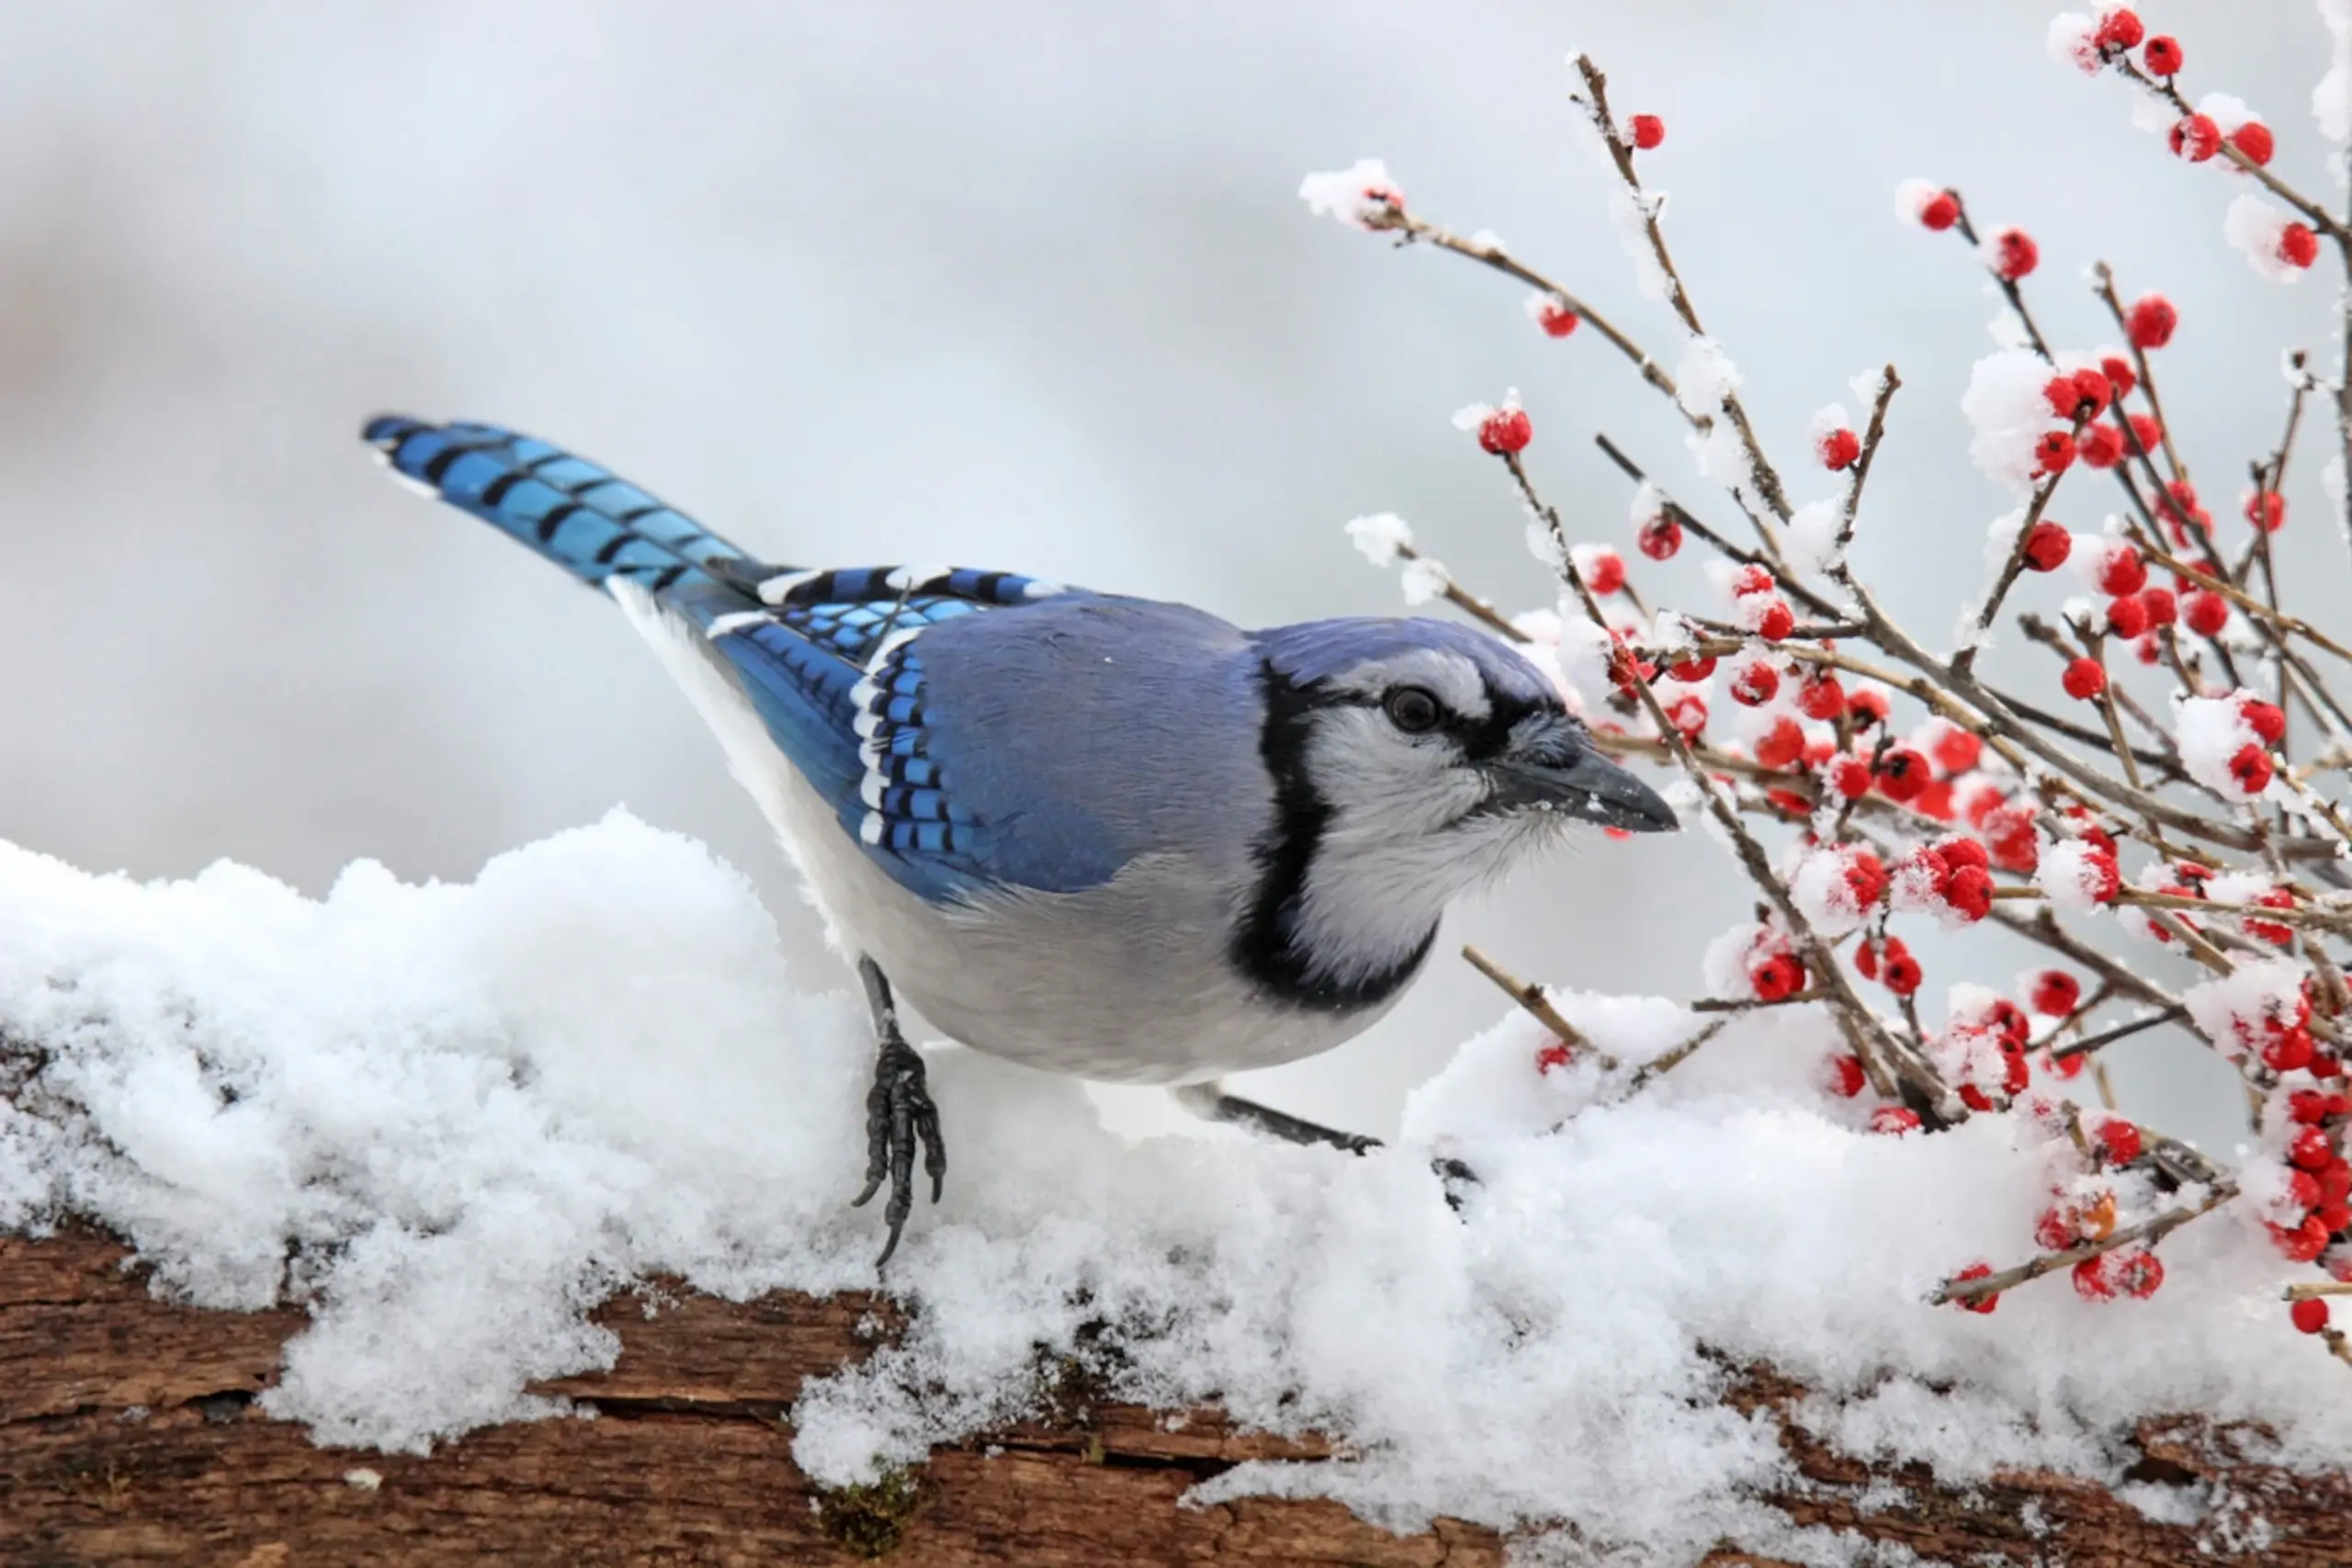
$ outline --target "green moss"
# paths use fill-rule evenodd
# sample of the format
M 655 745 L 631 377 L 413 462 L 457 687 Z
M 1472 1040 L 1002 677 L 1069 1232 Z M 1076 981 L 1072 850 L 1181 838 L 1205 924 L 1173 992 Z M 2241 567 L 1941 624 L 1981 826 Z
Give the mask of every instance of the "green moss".
M 917 1471 L 897 1468 L 886 1472 L 876 1482 L 833 1489 L 818 1489 L 815 1494 L 820 1525 L 826 1536 L 851 1554 L 868 1561 L 884 1557 L 898 1548 L 922 1500 L 922 1483 Z

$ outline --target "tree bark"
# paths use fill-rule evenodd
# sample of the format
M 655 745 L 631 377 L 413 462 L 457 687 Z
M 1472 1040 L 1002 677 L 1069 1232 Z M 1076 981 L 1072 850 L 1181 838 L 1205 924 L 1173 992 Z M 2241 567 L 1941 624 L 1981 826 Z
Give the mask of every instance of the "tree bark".
M 1328 1444 L 1240 1431 L 1214 1409 L 1159 1414 L 1070 1392 L 1038 1420 L 940 1451 L 901 1485 L 842 1494 L 815 1489 L 793 1468 L 786 1416 L 803 1380 L 864 1356 L 900 1318 L 883 1298 L 776 1296 L 741 1305 L 657 1288 L 608 1303 L 600 1315 L 623 1342 L 616 1369 L 544 1385 L 595 1415 L 477 1431 L 426 1458 L 328 1450 L 252 1406 L 304 1318 L 290 1309 L 249 1314 L 204 1313 L 154 1300 L 119 1242 L 72 1234 L 36 1241 L 0 1237 L 0 1562 L 15 1564 L 217 1563 L 258 1568 L 337 1564 L 840 1564 L 872 1556 L 903 1565 L 1222 1563 L 1499 1566 L 1505 1542 L 1488 1529 L 1442 1518 L 1422 1535 L 1395 1536 L 1323 1501 L 1250 1500 L 1197 1507 L 1182 1501 L 1192 1484 L 1251 1457 L 1336 1463 Z M 2134 1480 L 2201 1490 L 2209 1507 L 2199 1525 L 2161 1524 L 2091 1481 L 2050 1473 L 2015 1472 L 1972 1490 L 1939 1486 L 1922 1468 L 1875 1468 L 1827 1450 L 1785 1417 L 1802 1389 L 1760 1369 L 1736 1374 L 1728 1399 L 1779 1423 L 1796 1480 L 1768 1502 L 1792 1520 L 1904 1546 L 1930 1562 L 2063 1563 L 2074 1568 L 2335 1567 L 2352 1561 L 2352 1484 L 2344 1474 L 2302 1475 L 2260 1461 L 2260 1435 L 2186 1419 L 2144 1424 Z M 1708 1563 L 1781 1566 L 1726 1546 Z

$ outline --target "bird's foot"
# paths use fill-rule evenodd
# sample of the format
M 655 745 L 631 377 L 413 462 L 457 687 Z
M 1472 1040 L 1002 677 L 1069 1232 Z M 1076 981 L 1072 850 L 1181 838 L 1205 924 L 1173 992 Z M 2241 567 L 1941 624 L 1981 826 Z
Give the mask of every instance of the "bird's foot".
M 878 1054 L 874 1083 L 866 1100 L 868 1156 L 865 1187 L 852 1203 L 862 1207 L 877 1194 L 887 1179 L 890 1190 L 882 1214 L 888 1228 L 887 1242 L 876 1262 L 878 1269 L 894 1254 L 912 1206 L 914 1188 L 913 1161 L 920 1142 L 934 1204 L 941 1199 L 947 1161 L 936 1107 L 928 1092 L 924 1065 L 919 1053 L 900 1039 L 885 1039 Z

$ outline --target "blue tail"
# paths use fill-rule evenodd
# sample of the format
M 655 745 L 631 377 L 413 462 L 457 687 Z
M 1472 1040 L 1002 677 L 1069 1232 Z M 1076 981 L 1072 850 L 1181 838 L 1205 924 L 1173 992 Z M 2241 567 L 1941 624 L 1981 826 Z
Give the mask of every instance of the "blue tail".
M 608 470 L 543 441 L 490 424 L 459 422 L 437 426 L 404 415 L 385 414 L 368 421 L 362 434 L 395 470 L 447 502 L 495 526 L 590 586 L 602 586 L 614 577 L 632 578 L 656 595 L 723 600 L 734 598 L 745 575 L 756 578 L 782 569 L 761 567 L 741 550 Z M 751 573 L 729 573 L 734 563 L 758 569 Z M 722 588 L 715 596 L 695 590 Z

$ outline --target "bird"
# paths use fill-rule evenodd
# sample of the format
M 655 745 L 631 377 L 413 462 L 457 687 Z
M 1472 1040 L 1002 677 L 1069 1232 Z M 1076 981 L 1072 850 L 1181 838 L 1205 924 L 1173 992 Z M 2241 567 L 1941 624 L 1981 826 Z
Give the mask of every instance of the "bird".
M 1166 1085 L 1192 1112 L 1289 1140 L 1362 1152 L 1376 1144 L 1227 1092 L 1224 1076 L 1317 1055 L 1360 1033 L 1391 1009 L 1427 964 L 1445 908 L 1586 823 L 1641 832 L 1678 826 L 1665 800 L 1600 751 L 1550 676 L 1491 634 L 1429 618 L 1350 616 L 1247 630 L 1197 608 L 1003 572 L 934 566 L 803 569 L 763 562 L 602 466 L 501 425 L 381 415 L 367 422 L 362 436 L 397 476 L 494 527 L 615 601 L 699 711 L 815 897 L 831 944 L 859 974 L 877 1040 L 861 1206 L 888 1185 L 880 1267 L 894 1254 L 912 1207 L 918 1147 L 937 1203 L 947 1167 L 938 1110 L 898 1010 L 901 998 L 944 1035 L 977 1051 L 1086 1080 Z

